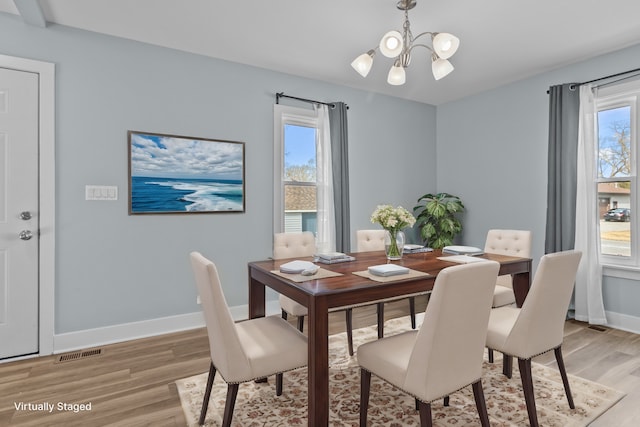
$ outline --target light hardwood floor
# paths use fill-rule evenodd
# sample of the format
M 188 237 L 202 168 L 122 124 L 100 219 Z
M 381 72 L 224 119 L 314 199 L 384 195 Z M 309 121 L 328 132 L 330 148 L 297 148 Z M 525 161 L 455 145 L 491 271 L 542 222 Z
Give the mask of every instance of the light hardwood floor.
M 59 363 L 60 355 L 0 364 L 0 426 L 146 426 L 185 426 L 185 421 L 174 381 L 207 371 L 209 363 L 208 343 L 205 329 L 189 331 L 100 347 L 102 354 Z M 628 396 L 591 425 L 598 427 L 634 427 L 640 425 L 640 335 L 609 329 L 598 331 L 581 322 L 567 321 L 563 351 L 568 372 L 624 391 Z M 56 410 L 51 414 L 40 411 L 16 410 L 15 405 L 21 403 L 41 403 L 46 401 L 56 405 L 60 402 L 68 404 L 91 402 L 91 411 L 77 412 Z M 354 309 L 354 328 L 376 324 L 375 308 L 371 306 Z M 408 314 L 408 302 L 404 300 L 386 304 L 386 319 Z M 344 313 L 338 312 L 330 314 L 330 334 L 345 330 Z M 552 352 L 537 358 L 537 362 L 555 366 Z M 417 300 L 417 309 L 424 310 L 427 298 L 422 297 Z

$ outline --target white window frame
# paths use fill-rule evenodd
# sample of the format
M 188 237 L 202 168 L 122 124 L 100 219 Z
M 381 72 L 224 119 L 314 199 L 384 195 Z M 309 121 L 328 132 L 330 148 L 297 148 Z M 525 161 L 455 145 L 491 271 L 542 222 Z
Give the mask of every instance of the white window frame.
M 317 111 L 275 104 L 274 107 L 274 147 L 273 172 L 274 176 L 273 213 L 273 229 L 274 233 L 279 233 L 284 231 L 284 132 L 285 125 L 291 125 L 309 127 L 315 128 L 317 132 L 320 132 L 320 123 Z
M 595 188 L 597 193 L 597 183 L 604 182 L 612 182 L 629 181 L 632 189 L 630 196 L 631 218 L 630 223 L 631 233 L 630 256 L 619 256 L 600 254 L 601 261 L 604 267 L 603 271 L 606 276 L 640 280 L 640 235 L 638 213 L 640 213 L 640 190 L 637 177 L 640 143 L 638 136 L 638 128 L 640 109 L 640 80 L 599 88 L 596 97 L 596 113 L 605 110 L 629 106 L 631 110 L 630 115 L 631 172 L 629 177 L 597 178 Z M 596 149 L 599 149 L 599 141 L 595 141 Z

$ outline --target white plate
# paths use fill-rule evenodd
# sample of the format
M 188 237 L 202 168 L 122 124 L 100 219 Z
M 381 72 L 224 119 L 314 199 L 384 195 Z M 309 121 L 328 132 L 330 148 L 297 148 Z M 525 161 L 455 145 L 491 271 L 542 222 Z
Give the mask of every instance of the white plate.
M 299 260 L 295 260 L 284 264 L 280 265 L 280 272 L 290 274 L 299 274 L 306 270 L 310 270 L 318 267 L 311 262 L 307 261 Z

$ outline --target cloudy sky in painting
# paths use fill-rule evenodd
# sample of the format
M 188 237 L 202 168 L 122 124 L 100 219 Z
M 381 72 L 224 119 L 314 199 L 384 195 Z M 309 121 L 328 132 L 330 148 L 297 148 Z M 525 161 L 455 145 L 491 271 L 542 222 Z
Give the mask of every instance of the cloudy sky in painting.
M 192 139 L 180 137 L 164 136 L 151 134 L 131 133 L 131 166 L 132 176 L 175 178 L 208 179 L 223 179 L 242 180 L 243 154 L 244 144 L 239 143 Z

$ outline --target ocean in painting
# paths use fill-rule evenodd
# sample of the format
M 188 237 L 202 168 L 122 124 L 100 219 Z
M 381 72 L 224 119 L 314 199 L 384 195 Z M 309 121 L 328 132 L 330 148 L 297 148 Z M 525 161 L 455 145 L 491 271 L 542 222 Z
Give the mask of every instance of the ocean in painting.
M 189 179 L 146 177 L 137 177 L 131 177 L 131 207 L 132 213 L 201 212 L 243 212 L 243 184 L 241 180 Z

